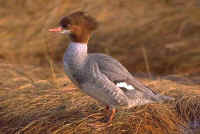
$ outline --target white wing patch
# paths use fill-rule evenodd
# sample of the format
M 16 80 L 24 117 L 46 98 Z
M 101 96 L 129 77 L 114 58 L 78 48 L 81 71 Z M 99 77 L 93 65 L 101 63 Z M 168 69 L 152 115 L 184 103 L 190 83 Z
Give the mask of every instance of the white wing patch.
M 122 88 L 126 88 L 128 90 L 135 90 L 135 88 L 131 85 L 129 85 L 125 82 L 120 82 L 116 84 L 118 88 L 119 87 L 120 88 L 121 87 Z

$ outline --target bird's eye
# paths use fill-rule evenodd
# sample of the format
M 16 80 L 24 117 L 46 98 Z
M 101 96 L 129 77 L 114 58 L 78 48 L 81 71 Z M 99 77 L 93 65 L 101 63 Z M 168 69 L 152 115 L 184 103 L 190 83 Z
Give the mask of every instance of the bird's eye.
M 67 26 L 67 24 L 62 24 L 61 26 L 64 28 L 68 27 Z

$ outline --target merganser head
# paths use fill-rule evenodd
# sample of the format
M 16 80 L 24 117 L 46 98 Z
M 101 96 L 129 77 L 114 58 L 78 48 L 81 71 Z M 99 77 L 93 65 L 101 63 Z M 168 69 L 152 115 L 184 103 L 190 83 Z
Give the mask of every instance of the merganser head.
M 97 21 L 93 18 L 85 13 L 80 11 L 72 13 L 68 16 L 63 17 L 60 22 L 59 25 L 61 25 L 57 28 L 49 29 L 50 32 L 58 32 L 64 34 L 68 34 L 70 38 L 73 42 L 86 43 L 87 43 L 93 31 L 97 29 L 98 25 Z

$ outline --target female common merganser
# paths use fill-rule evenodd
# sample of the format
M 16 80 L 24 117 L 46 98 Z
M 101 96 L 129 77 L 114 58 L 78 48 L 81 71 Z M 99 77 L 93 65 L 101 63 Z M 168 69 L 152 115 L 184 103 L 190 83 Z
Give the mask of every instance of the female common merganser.
M 109 122 L 111 122 L 114 116 L 117 107 L 127 107 L 129 108 L 134 106 L 157 102 L 170 99 L 170 97 L 166 96 L 159 95 L 155 93 L 149 88 L 145 87 L 143 84 L 138 81 L 129 73 L 125 67 L 116 60 L 109 56 L 102 54 L 96 53 L 88 54 L 87 50 L 88 41 L 92 35 L 93 31 L 97 29 L 98 24 L 96 20 L 83 12 L 78 11 L 70 15 L 63 18 L 60 22 L 60 27 L 48 30 L 51 32 L 58 32 L 64 34 L 68 34 L 71 40 L 71 41 L 64 55 L 64 68 L 65 72 L 75 85 L 77 86 L 84 92 L 102 103 L 108 107 L 112 109 L 112 113 L 109 118 Z

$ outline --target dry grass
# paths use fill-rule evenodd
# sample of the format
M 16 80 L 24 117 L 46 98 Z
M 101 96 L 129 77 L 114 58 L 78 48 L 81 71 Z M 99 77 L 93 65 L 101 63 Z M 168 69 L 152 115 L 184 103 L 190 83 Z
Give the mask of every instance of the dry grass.
M 200 118 L 200 88 L 199 84 L 200 79 L 198 75 L 199 69 L 200 50 L 199 43 L 199 12 L 198 5 L 195 0 L 188 1 L 184 0 L 181 1 L 177 0 L 171 1 L 151 0 L 143 2 L 136 0 L 116 1 L 70 0 L 50 1 L 46 0 L 40 1 L 39 0 L 31 1 L 22 0 L 20 1 L 1 1 L 0 4 L 0 28 L 1 36 L 0 57 L 2 60 L 0 66 L 0 134 L 62 134 L 184 134 L 199 134 Z M 90 51 L 97 52 L 104 52 L 114 56 L 124 63 L 130 70 L 148 72 L 149 77 L 153 77 L 153 73 L 167 74 L 170 73 L 183 73 L 186 75 L 166 76 L 156 80 L 141 78 L 139 79 L 158 93 L 175 97 L 176 101 L 159 104 L 150 104 L 133 108 L 126 110 L 119 109 L 118 112 L 111 125 L 99 129 L 95 129 L 87 124 L 92 123 L 101 123 L 105 120 L 104 118 L 103 106 L 91 98 L 80 92 L 69 80 L 63 73 L 63 69 L 60 63 L 67 41 L 63 37 L 47 33 L 47 29 L 57 24 L 60 17 L 78 9 L 88 11 L 91 15 L 96 17 L 102 25 L 91 40 Z M 4 63 L 6 62 L 13 63 L 22 63 L 21 65 Z M 130 58 L 134 53 L 134 59 Z M 192 126 L 195 121 L 196 127 Z M 28 66 L 23 63 L 32 64 Z M 120 13 L 120 17 L 115 15 Z
M 4 134 L 10 134 L 14 133 L 21 134 L 30 134 L 28 133 L 41 134 L 49 133 L 56 134 L 115 134 L 150 134 L 148 133 L 157 134 L 181 134 L 184 132 L 189 131 L 191 126 L 187 123 L 194 120 L 198 121 L 200 116 L 199 109 L 199 102 L 200 96 L 199 85 L 192 84 L 192 85 L 183 84 L 177 81 L 174 81 L 163 79 L 152 80 L 148 79 L 140 78 L 145 84 L 153 88 L 158 92 L 175 97 L 177 101 L 160 104 L 150 104 L 132 108 L 127 110 L 119 109 L 118 112 L 111 125 L 99 129 L 95 129 L 87 124 L 93 123 L 98 124 L 103 122 L 102 118 L 104 117 L 103 106 L 83 93 L 79 92 L 64 75 L 61 70 L 55 70 L 56 79 L 52 79 L 51 69 L 47 68 L 42 68 L 34 66 L 24 66 L 24 67 L 17 65 L 6 64 L 1 63 L 0 66 L 0 72 L 3 77 L 0 78 L 0 132 Z M 57 86 L 53 86 L 56 80 Z M 23 74 L 18 72 L 23 71 Z M 195 133 L 198 134 L 199 130 Z
M 177 112 L 182 116 L 180 117 L 184 118 L 184 120 L 189 121 L 193 120 L 200 121 L 200 103 L 199 105 L 200 99 L 200 94 L 196 94 L 192 95 L 186 95 L 184 96 L 175 103 L 177 103 L 176 106 Z

